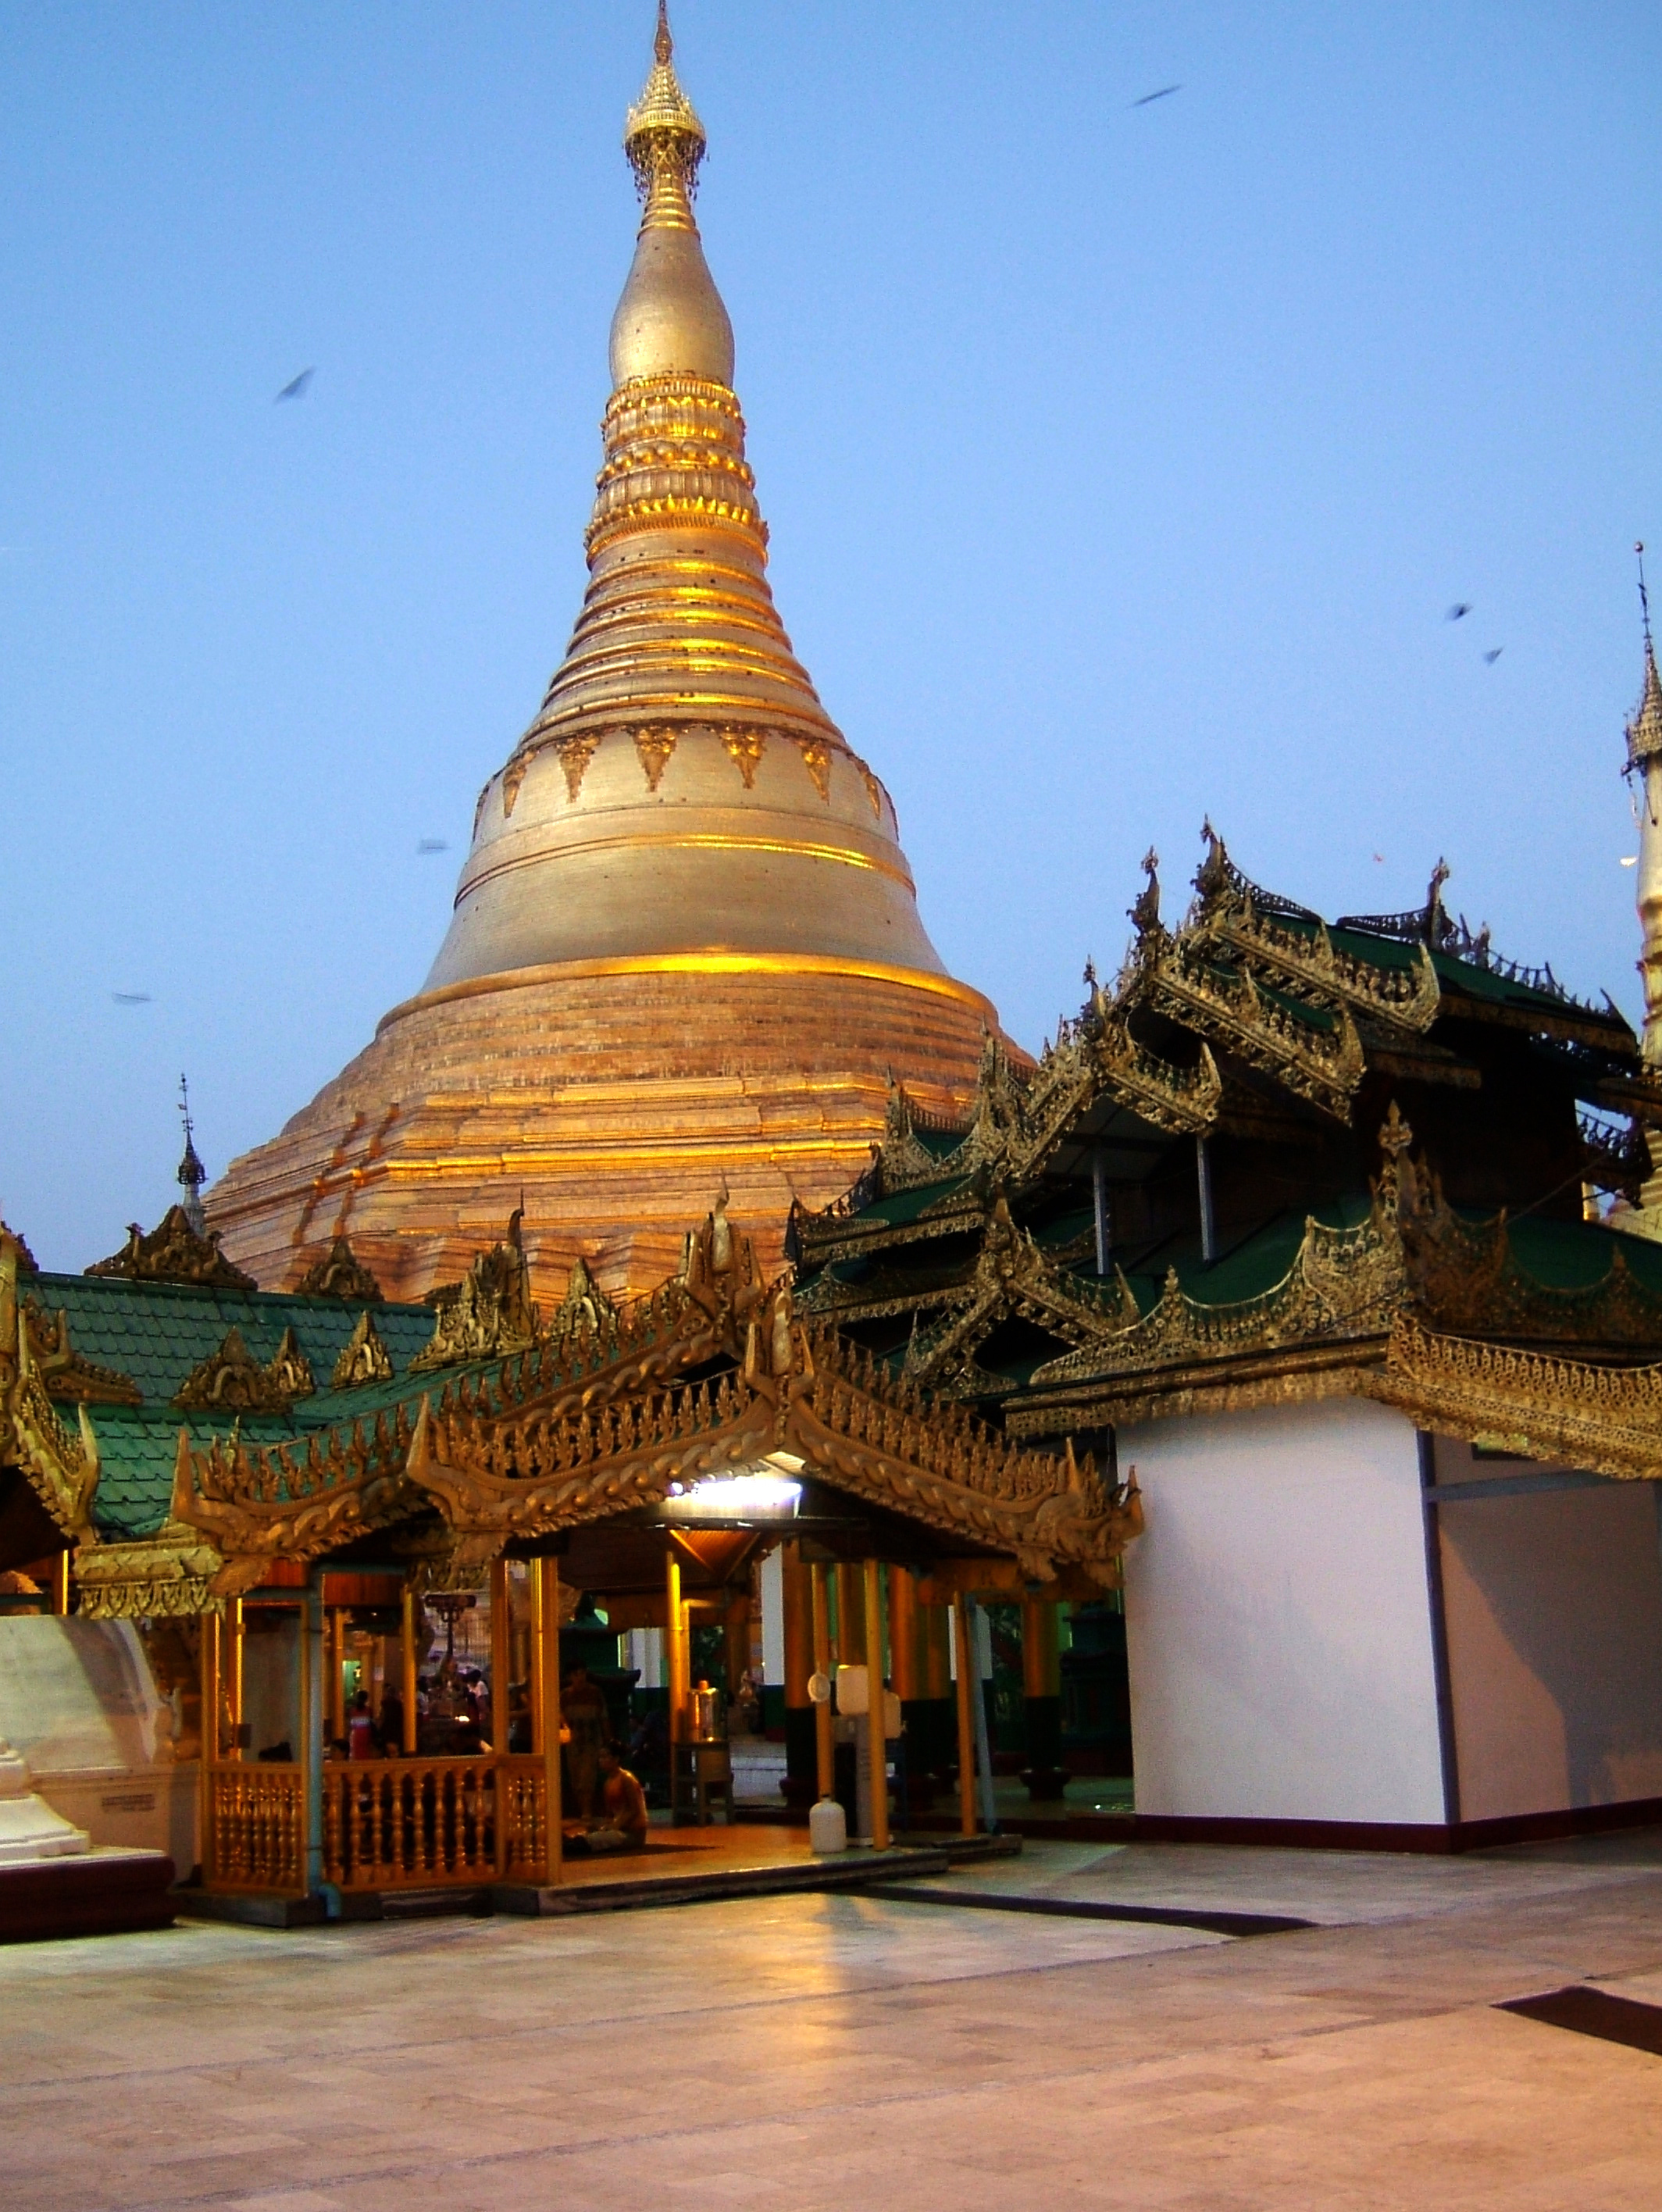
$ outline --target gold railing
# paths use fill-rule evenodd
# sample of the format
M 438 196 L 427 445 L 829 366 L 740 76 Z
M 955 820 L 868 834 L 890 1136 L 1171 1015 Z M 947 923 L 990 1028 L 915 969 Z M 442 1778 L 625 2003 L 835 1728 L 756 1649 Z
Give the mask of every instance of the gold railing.
M 546 1772 L 540 1756 L 486 1756 L 446 1759 L 409 1759 L 329 1764 L 323 1776 L 323 1879 L 345 1891 L 481 1884 L 500 1878 L 541 1882 L 547 1879 Z M 215 1765 L 207 1778 L 211 1847 L 204 1874 L 209 1888 L 303 1894 L 306 1888 L 305 1778 L 297 1765 Z
M 504 1874 L 510 1878 L 542 1882 L 547 1879 L 547 1773 L 543 1757 L 520 1754 L 505 1757 L 494 1762 L 497 1771 L 496 1784 L 505 1830 Z
M 545 1780 L 540 1759 L 484 1757 L 354 1762 L 325 1767 L 324 1777 L 324 1879 L 346 1890 L 482 1883 L 495 1880 L 500 1873 L 542 1880 L 545 1856 Z M 498 1857 L 498 1819 L 503 1822 L 505 1851 Z
M 306 1856 L 304 1777 L 295 1766 L 227 1764 L 210 1766 L 208 1777 L 209 1836 L 204 1838 L 204 1874 L 209 1887 L 223 1890 L 257 1890 L 300 1894 L 306 1888 Z

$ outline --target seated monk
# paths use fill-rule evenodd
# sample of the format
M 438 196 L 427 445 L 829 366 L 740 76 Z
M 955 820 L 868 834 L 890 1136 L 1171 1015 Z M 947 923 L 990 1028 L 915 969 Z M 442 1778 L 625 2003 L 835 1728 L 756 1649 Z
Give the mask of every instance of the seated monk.
M 645 1795 L 638 1778 L 623 1765 L 621 1748 L 616 1741 L 607 1741 L 601 1745 L 598 1755 L 604 1822 L 589 1830 L 584 1840 L 591 1851 L 601 1852 L 641 1850 L 645 1848 L 649 1819 Z

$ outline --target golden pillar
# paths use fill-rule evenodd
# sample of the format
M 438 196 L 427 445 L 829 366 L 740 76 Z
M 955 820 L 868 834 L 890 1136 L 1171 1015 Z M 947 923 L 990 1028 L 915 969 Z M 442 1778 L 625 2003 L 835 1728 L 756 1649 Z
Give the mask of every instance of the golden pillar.
M 814 1671 L 829 1680 L 831 1660 L 828 1579 L 826 1564 L 817 1562 L 810 1568 L 812 1620 L 812 1657 Z M 834 1717 L 830 1698 L 813 1706 L 817 1796 L 822 1799 L 834 1795 Z
M 1062 1765 L 1062 1718 L 1058 1607 L 1055 1603 L 1028 1599 L 1022 1604 L 1022 1653 L 1025 1732 L 1028 1759 L 1025 1778 L 1031 1796 L 1035 1800 L 1053 1800 L 1064 1794 L 1068 1777 Z
M 214 1875 L 213 1823 L 214 1820 L 213 1771 L 217 1762 L 221 1698 L 221 1615 L 211 1608 L 201 1615 L 199 1654 L 201 1712 L 198 1798 L 199 1855 L 203 1882 L 209 1885 Z
M 685 1741 L 688 1732 L 688 1712 L 690 1698 L 690 1656 L 687 1607 L 682 1598 L 680 1560 L 672 1542 L 666 1552 L 665 1577 L 666 1610 L 665 1652 L 666 1691 L 669 1708 L 669 1732 L 672 1747 Z
M 945 1606 L 919 1606 L 923 1681 L 919 1695 L 927 1701 L 949 1701 L 953 1695 L 950 1641 L 950 1612 Z
M 883 1616 L 881 1567 L 876 1559 L 868 1559 L 864 1564 L 864 1605 L 868 1692 L 868 1737 L 873 1850 L 888 1850 L 890 1842 L 886 1743 L 886 1704 L 883 1660 Z
M 751 1600 L 748 1590 L 732 1598 L 725 1615 L 725 1651 L 729 1699 L 736 1698 L 742 1676 L 748 1672 L 750 1662 L 751 1631 Z
M 1057 1697 L 1060 1694 L 1059 1633 L 1057 1607 L 1051 1601 L 1024 1600 L 1022 1606 L 1022 1657 L 1024 1696 L 1028 1699 Z
M 889 1633 L 892 1686 L 903 1705 L 917 1701 L 922 1694 L 921 1628 L 915 1577 L 910 1571 L 890 1564 L 888 1575 Z
M 345 1734 L 344 1665 L 345 1662 L 345 1616 L 341 1607 L 325 1606 L 325 1653 L 327 1669 L 326 1721 L 329 1741 L 338 1741 Z
M 244 1598 L 238 1596 L 227 1601 L 229 1750 L 232 1759 L 240 1762 L 244 1759 L 243 1739 L 246 1621 Z
M 971 1704 L 974 1660 L 967 1601 L 961 1593 L 951 1611 L 955 1640 L 959 1780 L 961 1832 L 967 1836 L 974 1835 L 977 1826 L 975 1803 L 975 1741 Z
M 54 1555 L 52 1564 L 51 1587 L 52 1613 L 59 1617 L 68 1616 L 70 1609 L 70 1552 L 68 1548 Z
M 858 1565 L 840 1561 L 835 1567 L 836 1614 L 834 1637 L 836 1657 L 840 1664 L 860 1664 L 864 1657 L 865 1636 L 862 1571 Z
M 785 1794 L 788 1804 L 799 1810 L 811 1802 L 816 1793 L 816 1735 L 819 1723 L 808 1691 L 809 1676 L 818 1662 L 814 1629 L 814 1577 L 820 1577 L 822 1597 L 824 1568 L 810 1569 L 802 1558 L 800 1544 L 790 1540 L 781 1550 L 781 1592 L 784 1639 L 786 1775 Z
M 405 1757 L 415 1757 L 418 1742 L 418 1662 L 416 1650 L 416 1613 L 418 1601 L 413 1590 L 406 1587 L 403 1601 L 402 1645 L 403 1718 L 402 1750 Z
M 511 1602 L 508 1562 L 500 1557 L 493 1563 L 490 1579 L 491 1696 L 492 1750 L 500 1757 L 507 1753 L 510 1723 L 511 1631 Z
M 549 1887 L 561 1881 L 563 1857 L 558 1571 L 556 1559 L 545 1557 L 531 1560 L 533 1674 L 541 1730 L 536 1745 L 543 1762 L 546 1842 L 545 1879 Z

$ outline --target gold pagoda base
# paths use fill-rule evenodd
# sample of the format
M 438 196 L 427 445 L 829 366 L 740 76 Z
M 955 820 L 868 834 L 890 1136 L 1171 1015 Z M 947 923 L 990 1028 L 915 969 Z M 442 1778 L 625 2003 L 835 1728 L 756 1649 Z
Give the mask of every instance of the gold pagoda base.
M 448 988 L 393 1010 L 371 1045 L 275 1139 L 234 1161 L 206 1203 L 227 1255 L 269 1289 L 292 1289 L 336 1236 L 345 1235 L 391 1298 L 413 1299 L 461 1276 L 519 1206 L 536 1296 L 556 1301 L 578 1256 L 610 1296 L 649 1291 L 678 1267 L 684 1234 L 727 1183 L 730 1217 L 755 1237 L 765 1267 L 779 1266 L 792 1195 L 816 1208 L 844 1192 L 870 1162 L 892 1073 L 925 1113 L 961 1114 L 973 1094 L 985 1030 L 997 1026 L 988 1001 L 947 977 L 815 957 L 700 954 L 567 963 Z

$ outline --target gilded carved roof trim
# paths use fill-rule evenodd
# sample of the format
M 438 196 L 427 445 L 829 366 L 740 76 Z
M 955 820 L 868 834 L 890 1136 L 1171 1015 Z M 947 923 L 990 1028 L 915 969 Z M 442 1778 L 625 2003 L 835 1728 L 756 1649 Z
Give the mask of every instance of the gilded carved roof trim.
M 1287 1089 L 1341 1121 L 1349 1121 L 1352 1097 L 1367 1069 L 1364 1049 L 1348 1006 L 1337 1006 L 1320 1026 L 1264 992 L 1248 969 L 1228 970 L 1205 957 L 1204 946 L 1180 936 L 1168 941 L 1140 970 L 1131 987 L 1143 1003 L 1272 1077 Z
M 1410 1170 L 1405 1182 L 1401 1222 L 1409 1279 L 1415 1303 L 1435 1325 L 1455 1334 L 1532 1340 L 1538 1343 L 1640 1347 L 1662 1343 L 1662 1298 L 1645 1287 L 1627 1261 L 1618 1238 L 1611 1237 L 1610 1270 L 1601 1280 L 1586 1288 L 1562 1289 L 1539 1281 L 1519 1261 L 1505 1211 L 1483 1222 L 1467 1222 L 1448 1206 L 1437 1176 Z
M 436 1504 L 448 1532 L 416 1565 L 428 1582 L 470 1585 L 503 1546 L 662 1500 L 670 1484 L 779 1451 L 792 1453 L 836 1486 L 955 1540 L 1010 1550 L 1035 1579 L 1073 1564 L 1111 1586 L 1124 1546 L 1142 1526 L 1135 1489 L 1108 1495 L 1092 1464 L 1021 1449 L 960 1409 L 935 1402 L 828 1330 L 811 1334 L 795 1314 L 788 1284 L 763 1282 L 750 1240 L 728 1224 L 723 1203 L 692 1240 L 685 1271 L 652 1313 L 570 1333 L 584 1341 L 570 1367 L 557 1367 L 553 1345 L 506 1363 L 494 1375 L 453 1378 L 438 1401 L 407 1404 L 294 1445 L 249 1447 L 236 1434 L 197 1453 L 180 1432 L 173 1501 L 174 1520 L 211 1537 L 226 1559 L 210 1585 L 219 1596 L 256 1586 L 271 1558 L 309 1558 Z M 732 1363 L 720 1376 L 688 1380 L 683 1370 L 718 1354 Z
M 1598 1365 L 1434 1332 L 1404 1314 L 1393 1327 L 1384 1374 L 1368 1394 L 1410 1414 L 1419 1425 L 1477 1443 L 1621 1480 L 1662 1480 L 1662 1364 L 1625 1368 Z
M 211 1581 L 223 1564 L 220 1552 L 193 1528 L 170 1522 L 152 1538 L 128 1543 L 82 1545 L 76 1551 L 75 1565 L 80 1614 L 94 1620 L 179 1618 L 198 1614 L 215 1606 Z

